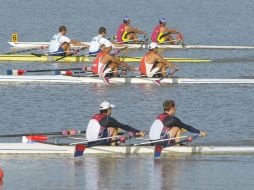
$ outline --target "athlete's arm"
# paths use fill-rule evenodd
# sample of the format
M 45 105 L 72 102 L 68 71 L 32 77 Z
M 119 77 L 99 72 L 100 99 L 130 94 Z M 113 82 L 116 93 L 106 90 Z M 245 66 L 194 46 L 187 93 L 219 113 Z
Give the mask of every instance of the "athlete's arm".
M 165 28 L 164 31 L 165 33 L 178 34 L 179 32 L 177 30 L 168 28 Z
M 81 46 L 85 48 L 89 48 L 89 45 L 84 44 L 79 42 L 79 41 L 74 40 L 70 40 L 70 44 L 73 44 L 77 46 Z
M 113 56 L 109 55 L 106 56 L 107 62 L 110 61 L 119 65 L 123 67 L 129 68 L 131 70 L 135 70 L 135 68 L 134 68 L 131 66 L 130 66 L 124 62 L 119 60 Z
M 117 120 L 110 116 L 108 116 L 107 119 L 107 126 L 111 126 L 110 127 L 123 129 L 123 130 L 135 133 L 140 133 L 141 131 L 134 128 L 128 125 L 124 124 L 121 123 L 117 121 Z
M 138 29 L 131 26 L 127 26 L 126 28 L 127 32 L 135 32 L 136 33 L 145 35 L 147 33 L 143 31 Z
M 170 68 L 174 68 L 178 70 L 179 70 L 179 67 L 174 64 L 170 62 L 169 62 L 162 57 L 161 55 L 157 54 L 156 53 L 155 58 L 165 65 Z

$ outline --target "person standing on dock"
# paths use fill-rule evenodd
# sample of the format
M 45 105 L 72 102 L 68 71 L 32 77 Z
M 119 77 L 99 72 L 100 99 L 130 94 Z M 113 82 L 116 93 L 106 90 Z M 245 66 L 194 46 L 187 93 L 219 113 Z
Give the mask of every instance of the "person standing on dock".
M 181 33 L 174 29 L 168 28 L 166 26 L 167 20 L 164 18 L 160 18 L 159 21 L 159 25 L 156 26 L 153 31 L 151 37 L 152 42 L 160 43 L 164 43 L 168 42 L 170 44 L 174 45 L 176 41 L 173 37 L 172 34 L 182 35 L 181 34 Z
M 170 62 L 169 62 L 163 58 L 159 53 L 158 55 L 158 48 L 157 43 L 153 42 L 147 47 L 149 48 L 149 52 L 145 54 L 141 60 L 140 65 L 140 71 L 141 75 L 144 75 L 151 78 L 152 77 L 166 77 L 167 75 L 166 70 L 167 68 L 171 68 L 175 70 L 179 70 L 179 68 L 175 65 Z M 171 73 L 172 75 L 174 71 L 172 69 L 172 72 Z
M 86 131 L 86 137 L 88 141 L 98 140 L 98 139 L 102 138 L 113 137 L 118 135 L 118 129 L 122 129 L 128 132 L 132 132 L 135 136 L 138 135 L 144 137 L 145 133 L 128 125 L 119 122 L 111 116 L 112 112 L 112 108 L 116 107 L 114 105 L 109 103 L 105 101 L 101 103 L 99 108 L 100 112 L 100 113 L 94 115 L 89 122 Z
M 123 23 L 120 25 L 118 29 L 116 38 L 118 43 L 126 43 L 131 42 L 137 44 L 138 44 L 139 41 L 138 40 L 137 34 L 141 34 L 146 35 L 146 32 L 143 31 L 138 29 L 131 26 L 130 27 L 131 18 L 127 16 L 126 15 L 123 19 Z
M 59 29 L 59 33 L 54 35 L 51 40 L 49 46 L 49 51 L 51 55 L 55 56 L 59 56 L 70 55 L 71 53 L 70 48 L 70 44 L 77 45 L 75 46 L 80 46 L 83 48 L 88 48 L 89 46 L 78 41 L 74 40 L 71 39 L 65 36 L 67 33 L 67 27 L 65 26 L 60 26 Z
M 181 139 L 177 137 L 181 137 L 182 129 L 183 129 L 192 133 L 196 133 L 203 137 L 207 136 L 207 132 L 203 131 L 202 131 L 191 126 L 183 123 L 180 119 L 174 116 L 176 112 L 176 105 L 174 101 L 172 100 L 165 100 L 163 104 L 164 113 L 158 115 L 150 128 L 149 135 L 150 140 L 166 139 L 175 138 L 175 142 L 179 142 L 180 140 Z

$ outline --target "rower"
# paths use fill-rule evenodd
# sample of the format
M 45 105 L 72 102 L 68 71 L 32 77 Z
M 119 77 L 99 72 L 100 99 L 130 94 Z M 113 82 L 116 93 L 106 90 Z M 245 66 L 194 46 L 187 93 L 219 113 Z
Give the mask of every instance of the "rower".
M 175 30 L 176 29 L 167 28 L 166 26 L 167 20 L 164 18 L 160 18 L 159 21 L 159 25 L 156 26 L 153 31 L 152 34 L 151 38 L 152 42 L 161 43 L 169 42 L 169 44 L 175 44 L 175 41 L 173 37 L 172 38 L 172 34 L 179 34 L 181 33 Z
M 116 58 L 112 55 L 110 55 L 110 51 L 112 50 L 112 43 L 108 41 L 102 47 L 102 52 L 100 52 L 98 53 L 96 58 L 93 63 L 92 70 L 93 74 L 97 74 L 104 77 L 107 76 L 112 76 L 112 72 L 113 72 L 113 76 L 118 77 L 118 70 L 119 66 L 121 66 L 129 69 L 130 70 L 134 70 L 136 69 L 132 67 Z
M 71 39 L 65 36 L 67 34 L 67 30 L 66 26 L 60 26 L 59 29 L 59 33 L 54 35 L 51 40 L 49 46 L 49 51 L 51 55 L 58 56 L 70 55 L 71 54 L 70 49 L 70 44 L 77 45 L 75 46 L 80 46 L 84 48 L 88 48 L 90 46 L 81 43 L 75 40 L 71 40 Z
M 103 50 L 100 48 L 106 44 L 104 43 L 108 43 L 109 41 L 109 40 L 105 38 L 106 34 L 106 28 L 104 27 L 100 27 L 99 30 L 99 35 L 96 36 L 92 38 L 91 42 L 90 43 L 89 51 L 89 55 L 96 55 Z
M 166 69 L 167 68 L 172 68 L 178 70 L 179 70 L 178 66 L 177 66 L 166 60 L 159 54 L 158 53 L 158 47 L 157 43 L 153 42 L 148 46 L 149 48 L 149 52 L 145 54 L 141 60 L 140 67 L 140 71 L 141 75 L 145 75 L 148 77 L 161 77 L 159 76 L 165 77 L 167 76 Z M 174 71 L 172 69 L 171 73 L 172 75 Z
M 144 137 L 145 133 L 130 126 L 119 122 L 111 116 L 112 112 L 112 108 L 116 107 L 114 105 L 109 103 L 105 101 L 100 104 L 100 113 L 94 115 L 89 122 L 86 131 L 86 137 L 88 141 L 92 141 L 97 140 L 101 138 L 113 137 L 118 135 L 118 129 L 122 129 L 129 132 L 133 133 L 136 137 L 136 135 Z
M 192 133 L 196 133 L 203 137 L 207 136 L 207 132 L 202 131 L 191 126 L 183 123 L 181 120 L 174 116 L 176 111 L 176 106 L 174 101 L 172 100 L 167 100 L 163 102 L 164 113 L 161 114 L 157 116 L 156 120 L 155 120 L 150 128 L 149 135 L 150 140 L 167 139 L 172 138 L 176 138 L 175 142 L 179 142 L 181 139 L 176 137 L 181 137 L 181 129 L 184 129 Z
M 141 34 L 146 35 L 146 32 L 143 31 L 138 29 L 131 26 L 130 27 L 131 18 L 127 16 L 126 15 L 123 19 L 123 23 L 119 26 L 117 33 L 117 42 L 119 43 L 123 43 L 134 42 L 136 45 L 138 42 L 137 34 Z

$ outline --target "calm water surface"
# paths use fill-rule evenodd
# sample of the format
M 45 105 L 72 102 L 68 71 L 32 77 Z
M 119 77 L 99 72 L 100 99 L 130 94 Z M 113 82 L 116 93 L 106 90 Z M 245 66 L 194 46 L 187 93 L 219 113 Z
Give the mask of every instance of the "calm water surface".
M 121 121 L 143 130 L 148 130 L 153 118 L 162 111 L 161 105 L 164 100 L 169 98 L 175 100 L 177 104 L 177 114 L 183 121 L 201 129 L 208 131 L 209 135 L 206 139 L 199 139 L 193 144 L 235 146 L 254 146 L 254 120 L 253 116 L 254 96 L 254 85 L 168 85 L 160 87 L 152 85 L 114 85 L 110 87 L 96 84 L 90 85 L 26 84 L 0 84 L 0 130 L 2 134 L 15 133 L 49 131 L 56 131 L 68 128 L 84 129 L 91 116 L 98 111 L 98 104 L 104 100 L 110 101 L 116 105 L 112 115 Z M 0 15 L 1 19 L 0 34 L 0 53 L 9 52 L 9 47 L 6 43 L 10 38 L 11 33 L 17 31 L 20 35 L 20 41 L 48 41 L 57 30 L 60 25 L 65 24 L 69 29 L 69 37 L 88 42 L 96 33 L 100 25 L 108 28 L 109 36 L 114 34 L 123 16 L 130 15 L 133 19 L 133 24 L 150 33 L 160 16 L 167 17 L 169 25 L 183 31 L 188 44 L 229 45 L 254 45 L 253 11 L 254 7 L 254 2 L 247 0 L 237 1 L 223 0 L 208 1 L 194 0 L 171 1 L 165 0 L 154 1 L 132 0 L 126 2 L 118 0 L 96 1 L 83 1 L 79 0 L 71 1 L 51 1 L 47 0 L 39 1 L 6 1 L 0 0 Z M 233 190 L 244 189 L 250 190 L 254 188 L 253 177 L 254 155 L 237 155 L 211 156 L 185 155 L 179 156 L 167 155 L 156 161 L 150 155 L 112 156 L 85 156 L 76 160 L 69 156 L 0 156 L 0 165 L 5 172 L 3 189 L 9 190 L 24 189 L 117 189 L 170 189 L 174 190 L 193 189 L 229 189 Z M 226 63 L 219 62 L 206 64 L 179 64 L 181 68 L 177 76 L 195 78 L 229 78 L 254 77 L 254 71 L 253 62 L 238 61 Z M 163 55 L 173 57 L 185 57 L 218 59 L 223 58 L 254 57 L 253 51 L 235 51 L 186 50 L 182 51 L 160 51 Z M 30 63 L 0 63 L 0 74 L 4 74 L 7 69 L 27 69 L 60 68 L 70 67 L 70 64 Z M 146 50 L 136 50 L 127 55 L 142 56 Z M 0 139 L 4 142 L 8 141 L 13 142 L 21 139 Z

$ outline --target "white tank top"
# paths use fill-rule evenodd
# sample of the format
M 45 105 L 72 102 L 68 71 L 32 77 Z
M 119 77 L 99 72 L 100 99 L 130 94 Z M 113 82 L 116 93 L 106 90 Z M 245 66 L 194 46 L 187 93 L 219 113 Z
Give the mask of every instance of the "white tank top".
M 89 52 L 90 54 L 94 53 L 98 53 L 98 52 L 103 45 L 107 42 L 108 42 L 110 41 L 100 35 L 97 35 L 99 36 L 95 36 L 94 39 L 93 37 L 90 43 Z
M 101 127 L 99 123 L 96 119 L 91 119 L 88 124 L 86 131 L 86 137 L 88 141 L 90 141 L 97 140 L 98 138 L 98 137 L 100 130 Z
M 160 138 L 161 133 L 164 126 L 161 120 L 157 119 L 153 122 L 153 123 L 151 127 L 150 126 L 149 136 L 150 140 L 159 140 Z
M 52 53 L 57 52 L 61 45 L 66 42 L 66 43 L 70 43 L 71 40 L 68 37 L 64 36 L 60 33 L 56 34 L 55 34 L 52 38 L 49 45 L 49 52 Z

